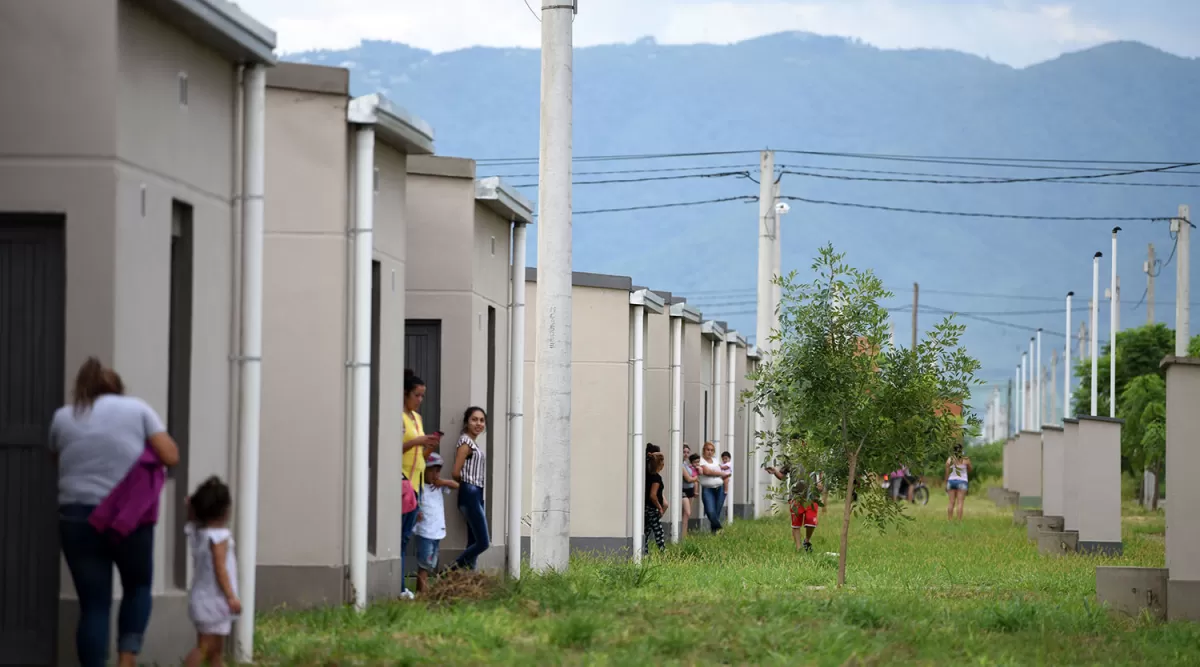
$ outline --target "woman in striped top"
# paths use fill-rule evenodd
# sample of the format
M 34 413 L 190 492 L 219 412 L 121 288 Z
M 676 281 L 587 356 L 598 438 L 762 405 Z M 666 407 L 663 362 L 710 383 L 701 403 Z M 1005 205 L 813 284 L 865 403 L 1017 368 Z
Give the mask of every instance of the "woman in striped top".
M 461 568 L 476 569 L 478 556 L 488 549 L 490 542 L 484 500 L 484 490 L 487 472 L 485 451 L 477 444 L 477 440 L 486 430 L 487 416 L 484 409 L 472 406 L 464 412 L 462 431 L 457 448 L 453 476 L 460 484 L 458 499 L 458 507 L 467 524 L 467 547 L 451 567 L 454 569 Z

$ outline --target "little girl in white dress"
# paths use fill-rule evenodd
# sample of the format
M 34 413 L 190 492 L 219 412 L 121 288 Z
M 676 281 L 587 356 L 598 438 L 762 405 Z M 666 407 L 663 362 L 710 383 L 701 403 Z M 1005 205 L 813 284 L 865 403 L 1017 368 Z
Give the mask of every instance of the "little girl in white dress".
M 237 591 L 237 566 L 232 536 L 227 526 L 230 517 L 232 504 L 229 488 L 215 476 L 203 483 L 189 499 L 189 522 L 185 529 L 193 562 L 193 575 L 189 596 L 189 615 L 197 630 L 197 645 L 188 656 L 185 663 L 189 667 L 199 666 L 205 660 L 215 667 L 223 664 L 224 644 L 241 609 Z

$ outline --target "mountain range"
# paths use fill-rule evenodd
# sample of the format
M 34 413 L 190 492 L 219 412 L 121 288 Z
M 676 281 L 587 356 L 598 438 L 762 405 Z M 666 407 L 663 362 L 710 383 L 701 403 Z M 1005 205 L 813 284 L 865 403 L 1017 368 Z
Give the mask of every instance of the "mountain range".
M 1156 168 L 1117 161 L 1200 162 L 1200 61 L 1174 56 L 1139 43 L 1113 42 L 1019 70 L 959 51 L 882 50 L 851 39 L 785 32 L 730 45 L 659 45 L 653 40 L 576 49 L 574 56 L 574 150 L 576 157 L 672 154 L 675 158 L 576 161 L 575 211 L 707 200 L 758 194 L 758 149 L 773 148 L 784 173 L 781 195 L 896 208 L 1041 216 L 1132 217 L 1129 221 L 1014 220 L 872 210 L 793 201 L 782 225 L 784 270 L 806 270 L 818 246 L 830 241 L 855 266 L 873 269 L 894 292 L 896 338 L 904 343 L 911 336 L 911 284 L 920 282 L 919 328 L 941 318 L 940 310 L 963 312 L 968 349 L 983 362 L 983 380 L 1007 383 L 1035 328 L 1045 327 L 1044 360 L 1065 344 L 1062 298 L 1069 289 L 1077 293 L 1073 329 L 1086 318 L 1093 254 L 1102 250 L 1101 293 L 1108 282 L 1111 227 L 1120 224 L 1121 326 L 1145 322 L 1143 262 L 1150 242 L 1163 263 L 1171 256 L 1172 238 L 1166 219 L 1200 191 L 1200 165 L 1159 173 L 1056 182 L 944 184 L 911 182 L 1078 176 Z M 287 60 L 348 67 L 354 94 L 379 91 L 433 125 L 439 154 L 480 158 L 479 175 L 502 175 L 536 201 L 536 161 L 501 164 L 538 155 L 540 54 L 537 50 L 478 48 L 435 54 L 398 43 L 367 41 L 350 50 L 291 53 Z M 757 243 L 754 202 L 727 203 L 574 217 L 574 269 L 633 276 L 635 283 L 674 292 L 753 338 Z M 1157 319 L 1174 326 L 1174 263 L 1157 277 Z M 730 176 L 664 180 L 643 179 L 701 173 Z M 615 174 L 598 172 L 707 167 L 706 169 Z M 1107 303 L 1102 308 L 1100 340 L 1108 340 Z M 1085 161 L 1005 163 L 992 158 Z M 631 183 L 585 184 L 586 180 L 639 179 Z M 535 232 L 531 234 L 530 263 L 536 263 Z M 981 389 L 973 402 L 979 406 L 990 389 Z

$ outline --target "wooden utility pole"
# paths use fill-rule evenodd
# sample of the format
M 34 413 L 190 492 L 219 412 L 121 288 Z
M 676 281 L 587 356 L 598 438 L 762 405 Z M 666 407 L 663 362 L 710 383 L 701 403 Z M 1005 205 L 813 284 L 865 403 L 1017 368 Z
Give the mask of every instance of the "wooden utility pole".
M 914 352 L 917 348 L 918 334 L 918 318 L 919 296 L 919 284 L 914 281 L 913 288 L 912 323 L 912 348 Z
M 1152 325 L 1155 321 L 1155 250 L 1153 244 L 1148 244 L 1148 259 L 1144 269 L 1147 276 L 1147 292 L 1146 296 L 1147 308 L 1147 324 Z

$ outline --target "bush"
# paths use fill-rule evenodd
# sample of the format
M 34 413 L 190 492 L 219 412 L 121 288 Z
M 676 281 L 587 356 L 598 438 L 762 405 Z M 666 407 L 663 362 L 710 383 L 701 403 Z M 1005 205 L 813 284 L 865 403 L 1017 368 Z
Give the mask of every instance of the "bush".
M 988 444 L 969 446 L 964 453 L 971 458 L 973 469 L 972 478 L 977 479 L 1001 479 L 1003 474 L 1003 449 L 1004 441 L 997 441 Z

